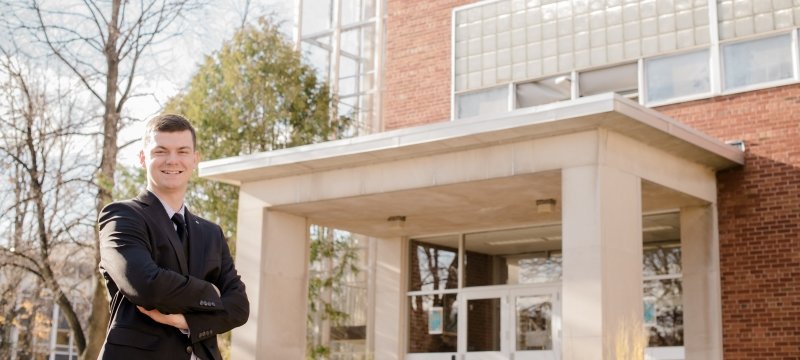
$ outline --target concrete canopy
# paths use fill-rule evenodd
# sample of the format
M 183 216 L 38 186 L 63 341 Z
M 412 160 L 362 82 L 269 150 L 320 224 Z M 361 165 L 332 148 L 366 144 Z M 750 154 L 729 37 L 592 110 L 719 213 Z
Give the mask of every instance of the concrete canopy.
M 740 150 L 685 126 L 665 116 L 613 93 L 594 96 L 496 115 L 403 129 L 365 136 L 255 154 L 202 162 L 198 170 L 202 177 L 241 186 L 242 191 L 258 198 L 271 209 L 304 217 L 315 223 L 372 236 L 409 236 L 444 233 L 468 229 L 480 229 L 557 222 L 560 218 L 561 168 L 588 163 L 612 162 L 642 176 L 643 212 L 655 211 L 712 201 L 715 188 L 702 185 L 696 173 L 708 173 L 743 164 L 743 154 Z M 536 199 L 556 199 L 556 209 L 551 213 L 536 213 Z M 394 228 L 385 220 L 395 215 L 406 216 L 406 225 L 401 229 Z M 615 145 L 623 155 L 605 158 L 597 149 Z M 636 152 L 627 151 L 627 143 L 634 144 Z

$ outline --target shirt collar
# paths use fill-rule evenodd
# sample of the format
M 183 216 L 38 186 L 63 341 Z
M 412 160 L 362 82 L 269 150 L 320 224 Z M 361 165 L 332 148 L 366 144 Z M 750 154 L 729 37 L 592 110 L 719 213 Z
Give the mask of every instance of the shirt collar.
M 184 203 L 182 203 L 180 208 L 177 211 L 173 209 L 155 193 L 151 191 L 152 194 L 159 200 L 166 211 L 168 218 L 172 218 L 175 213 L 180 213 L 185 219 L 185 209 L 186 207 Z

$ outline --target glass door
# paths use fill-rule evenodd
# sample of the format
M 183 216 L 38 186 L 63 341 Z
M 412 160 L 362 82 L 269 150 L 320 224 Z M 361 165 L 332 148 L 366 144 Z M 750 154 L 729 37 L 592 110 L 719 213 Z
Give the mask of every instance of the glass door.
M 556 289 L 545 289 L 534 291 L 525 290 L 511 291 L 509 295 L 509 302 L 511 310 L 512 334 L 513 343 L 511 351 L 513 360 L 555 360 L 560 359 L 560 338 L 561 332 L 560 309 L 560 292 Z
M 459 332 L 458 359 L 469 360 L 555 360 L 560 359 L 560 338 L 561 332 L 560 309 L 560 290 L 555 286 L 528 287 L 471 289 L 460 294 L 459 307 L 466 310 L 459 312 Z
M 508 333 L 507 322 L 503 320 L 508 311 L 507 296 L 504 291 L 488 290 L 484 291 L 471 291 L 462 294 L 461 305 L 467 310 L 463 312 L 464 320 L 459 322 L 461 334 L 466 334 L 460 337 L 459 352 L 464 360 L 509 360 L 508 347 L 506 339 Z

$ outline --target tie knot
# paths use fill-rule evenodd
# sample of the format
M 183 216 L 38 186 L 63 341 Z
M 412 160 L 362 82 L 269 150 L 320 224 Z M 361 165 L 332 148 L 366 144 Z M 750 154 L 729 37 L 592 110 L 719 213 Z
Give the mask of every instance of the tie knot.
M 180 213 L 176 213 L 171 217 L 172 221 L 180 226 L 185 226 L 185 223 L 184 218 Z

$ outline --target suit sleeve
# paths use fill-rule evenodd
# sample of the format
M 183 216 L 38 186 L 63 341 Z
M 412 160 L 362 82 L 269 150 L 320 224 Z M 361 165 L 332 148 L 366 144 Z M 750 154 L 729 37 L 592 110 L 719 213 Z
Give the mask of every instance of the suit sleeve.
M 236 327 L 243 325 L 249 318 L 249 302 L 245 290 L 245 286 L 237 272 L 233 260 L 221 229 L 217 227 L 221 241 L 221 256 L 222 270 L 219 277 L 212 282 L 220 289 L 223 310 L 215 312 L 189 312 L 184 315 L 190 331 L 190 340 L 194 343 L 231 330 Z
M 184 313 L 192 311 L 207 311 L 220 310 L 221 306 L 200 306 L 195 299 L 220 299 L 213 287 L 209 282 L 162 268 L 153 260 L 152 243 L 148 240 L 147 225 L 142 217 L 129 204 L 119 203 L 112 203 L 101 212 L 98 222 L 100 237 L 100 245 L 101 267 L 115 283 L 122 294 L 133 303 L 148 309 L 157 309 L 163 313 Z

